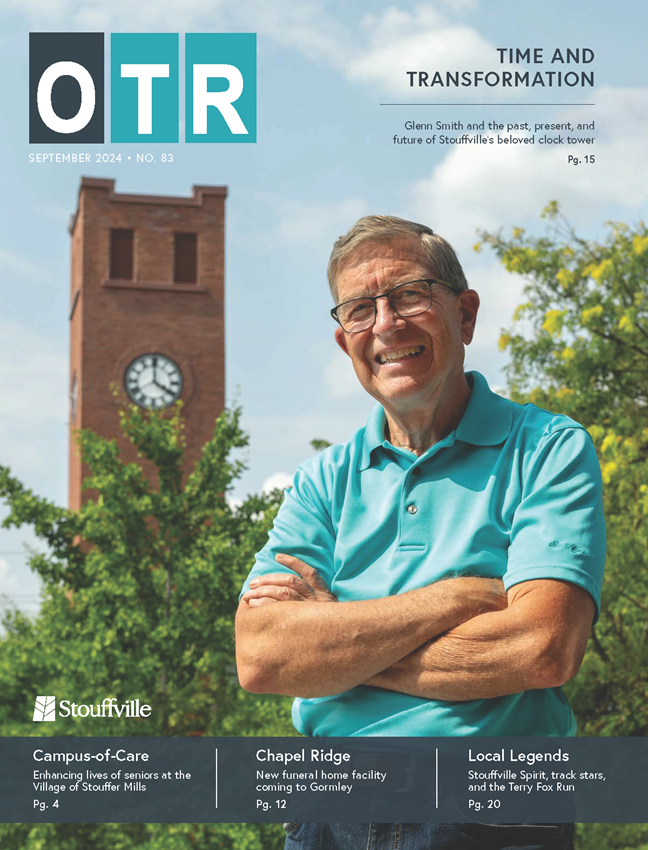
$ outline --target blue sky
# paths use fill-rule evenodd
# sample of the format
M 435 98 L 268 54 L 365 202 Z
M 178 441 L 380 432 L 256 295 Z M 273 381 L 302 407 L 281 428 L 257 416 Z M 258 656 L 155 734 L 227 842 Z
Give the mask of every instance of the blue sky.
M 558 199 L 576 228 L 586 236 L 598 236 L 606 219 L 642 219 L 648 194 L 645 142 L 648 132 L 648 93 L 645 60 L 646 7 L 644 3 L 563 2 L 523 3 L 504 0 L 451 0 L 341 3 L 337 0 L 209 0 L 92 3 L 73 0 L 4 0 L 0 21 L 3 102 L 1 228 L 0 386 L 4 395 L 0 423 L 0 461 L 38 492 L 64 505 L 67 491 L 69 247 L 67 228 L 82 174 L 115 178 L 117 191 L 188 195 L 193 183 L 228 185 L 226 301 L 227 393 L 241 403 L 251 440 L 249 468 L 236 493 L 259 491 L 268 480 L 283 481 L 309 453 L 313 436 L 344 441 L 363 421 L 371 405 L 333 341 L 325 269 L 332 241 L 361 215 L 373 212 L 396 214 L 426 222 L 454 244 L 483 305 L 477 336 L 468 352 L 467 367 L 479 367 L 493 385 L 502 385 L 504 358 L 496 349 L 499 332 L 520 300 L 521 282 L 505 273 L 487 253 L 473 253 L 476 229 L 520 226 L 540 230 L 539 212 L 549 200 Z M 41 164 L 28 162 L 29 152 L 70 152 L 72 146 L 28 146 L 28 35 L 29 31 L 179 32 L 256 32 L 258 36 L 258 144 L 170 145 L 172 164 Z M 556 47 L 594 49 L 595 89 L 521 89 L 517 91 L 411 90 L 405 70 L 500 70 L 496 47 L 543 47 L 545 58 Z M 568 166 L 566 147 L 394 146 L 407 121 L 596 121 L 596 145 L 579 153 L 595 153 L 596 165 Z M 0 590 L 33 611 L 38 586 L 21 553 L 30 533 L 0 531 Z M 145 151 L 147 145 L 106 145 L 82 150 L 129 153 Z M 574 101 L 595 102 L 594 107 L 532 106 L 536 102 L 566 103 Z M 380 107 L 382 102 L 409 102 L 411 107 Z M 473 100 L 489 101 L 488 107 L 467 106 Z

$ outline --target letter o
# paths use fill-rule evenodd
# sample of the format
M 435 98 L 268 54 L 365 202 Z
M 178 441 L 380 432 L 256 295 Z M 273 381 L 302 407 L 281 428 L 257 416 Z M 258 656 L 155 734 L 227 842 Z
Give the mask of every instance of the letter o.
M 96 96 L 94 81 L 86 68 L 75 62 L 63 61 L 52 64 L 44 71 L 39 82 L 37 92 L 37 103 L 40 116 L 44 123 L 53 131 L 62 134 L 71 134 L 82 130 L 89 122 L 93 116 L 95 108 Z M 76 115 L 67 119 L 59 117 L 53 110 L 51 96 L 54 83 L 62 76 L 71 76 L 77 80 L 81 91 L 81 104 Z

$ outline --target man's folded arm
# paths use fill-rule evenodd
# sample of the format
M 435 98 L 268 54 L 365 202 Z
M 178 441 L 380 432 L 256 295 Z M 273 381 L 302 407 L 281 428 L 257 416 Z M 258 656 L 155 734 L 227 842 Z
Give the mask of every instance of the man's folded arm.
M 370 685 L 426 698 L 452 701 L 494 697 L 535 689 L 561 686 L 576 674 L 581 664 L 595 611 L 595 605 L 589 593 L 575 584 L 554 580 L 534 580 L 513 585 L 508 594 L 508 607 L 503 610 L 482 614 L 460 625 L 425 645 L 364 683 Z
M 601 478 L 596 453 L 589 434 L 580 427 L 559 425 L 538 437 L 537 446 L 524 463 L 524 493 L 513 518 L 505 582 L 509 588 L 507 609 L 473 618 L 367 682 L 372 685 L 424 697 L 445 700 L 465 700 L 500 696 L 532 689 L 561 686 L 578 672 L 596 611 L 605 557 L 605 528 L 603 515 Z
M 273 588 L 280 604 L 249 604 L 267 590 L 259 588 L 245 595 L 240 603 L 236 618 L 237 666 L 242 686 L 249 691 L 275 693 L 312 698 L 340 693 L 364 682 L 409 655 L 421 645 L 483 611 L 500 607 L 507 603 L 499 581 L 478 578 L 459 578 L 445 581 L 392 597 L 332 604 L 328 601 L 293 601 L 289 589 Z M 294 580 L 296 586 L 300 579 L 298 575 Z
M 250 575 L 236 615 L 237 666 L 241 685 L 249 691 L 307 697 L 328 696 L 348 690 L 394 664 L 431 639 L 483 611 L 496 609 L 507 603 L 501 581 L 477 578 L 451 579 L 390 598 L 336 603 L 329 591 L 333 576 L 335 532 L 330 516 L 329 486 L 315 459 L 298 470 L 276 518 L 268 540 Z

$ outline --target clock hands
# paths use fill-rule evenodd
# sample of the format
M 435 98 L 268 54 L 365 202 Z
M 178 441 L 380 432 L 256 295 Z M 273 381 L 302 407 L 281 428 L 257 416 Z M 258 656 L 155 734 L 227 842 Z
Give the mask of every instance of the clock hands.
M 168 387 L 161 384 L 156 380 L 157 372 L 157 357 L 154 357 L 151 364 L 152 368 L 152 380 L 148 381 L 146 384 L 140 385 L 140 390 L 144 390 L 152 385 L 164 392 L 168 392 Z
M 180 395 L 182 388 L 182 375 L 176 364 L 167 357 L 160 355 L 149 354 L 142 355 L 134 360 L 128 368 L 125 377 L 125 381 L 128 394 L 133 401 L 140 406 L 159 409 L 171 405 Z
M 152 383 L 159 389 L 165 392 L 167 388 L 156 381 L 157 367 L 157 362 L 158 358 L 154 356 L 153 361 L 153 378 Z

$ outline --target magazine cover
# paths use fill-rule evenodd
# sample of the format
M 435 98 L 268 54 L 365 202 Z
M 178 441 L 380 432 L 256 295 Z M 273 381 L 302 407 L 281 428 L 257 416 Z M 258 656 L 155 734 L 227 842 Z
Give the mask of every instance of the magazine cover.
M 450 0 L 335 3 L 330 0 L 153 4 L 9 1 L 1 9 L 4 118 L 2 137 L 0 379 L 0 846 L 9 850 L 271 850 L 380 848 L 624 850 L 647 847 L 648 533 L 648 293 L 646 8 L 637 0 L 621 4 Z

